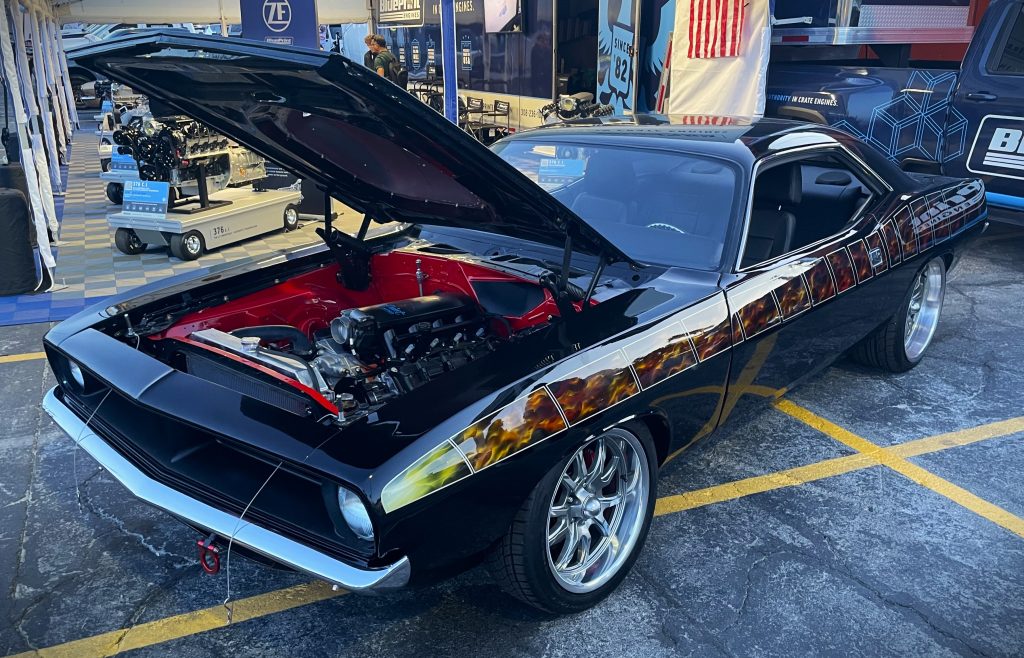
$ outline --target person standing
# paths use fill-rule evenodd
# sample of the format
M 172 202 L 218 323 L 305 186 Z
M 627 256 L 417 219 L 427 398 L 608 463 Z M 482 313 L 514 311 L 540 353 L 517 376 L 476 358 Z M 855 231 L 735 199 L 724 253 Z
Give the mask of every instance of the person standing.
M 373 67 L 380 76 L 390 79 L 392 78 L 392 65 L 397 61 L 394 55 L 388 50 L 386 41 L 384 37 L 378 34 L 373 36 L 370 43 L 370 47 L 375 56 L 374 58 Z
M 366 68 L 373 69 L 374 65 L 375 54 L 373 50 L 373 40 L 376 35 L 370 34 L 364 37 L 364 42 L 368 50 L 364 54 L 364 65 Z

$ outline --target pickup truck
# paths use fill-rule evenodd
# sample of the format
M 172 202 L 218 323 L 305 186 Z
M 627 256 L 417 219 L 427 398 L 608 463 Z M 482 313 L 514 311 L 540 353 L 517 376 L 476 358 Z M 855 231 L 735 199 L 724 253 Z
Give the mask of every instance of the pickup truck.
M 861 137 L 907 171 L 983 179 L 992 219 L 1024 225 L 1024 0 L 992 0 L 975 33 L 959 70 L 934 68 L 898 68 L 873 65 L 841 65 L 826 63 L 773 63 L 769 66 L 765 115 L 806 120 L 834 126 Z

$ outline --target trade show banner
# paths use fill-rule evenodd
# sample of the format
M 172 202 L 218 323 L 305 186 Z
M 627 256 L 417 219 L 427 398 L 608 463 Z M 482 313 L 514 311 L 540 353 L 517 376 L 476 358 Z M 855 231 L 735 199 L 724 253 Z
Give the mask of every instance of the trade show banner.
M 690 115 L 705 115 L 740 118 L 756 118 L 763 115 L 765 104 L 765 86 L 770 44 L 769 0 L 683 0 L 677 4 L 670 64 L 670 93 L 666 107 L 669 114 Z
M 319 50 L 320 44 L 316 0 L 240 0 L 240 8 L 243 35 L 247 38 L 280 45 L 295 46 Z
M 600 0 L 598 22 L 598 77 L 597 102 L 612 105 L 618 113 L 630 113 L 636 110 L 637 48 L 637 40 L 639 24 L 640 0 L 621 0 L 617 11 L 613 11 L 613 4 L 608 0 Z

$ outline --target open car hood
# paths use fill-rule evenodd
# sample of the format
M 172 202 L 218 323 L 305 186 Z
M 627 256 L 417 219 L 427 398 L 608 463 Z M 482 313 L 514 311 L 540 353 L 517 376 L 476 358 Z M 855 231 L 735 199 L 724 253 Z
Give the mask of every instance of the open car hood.
M 578 216 L 484 146 L 423 103 L 366 68 L 335 54 L 294 49 L 246 40 L 149 30 L 75 50 L 76 63 L 140 92 L 206 124 L 303 178 L 310 178 L 348 206 L 375 219 L 476 229 L 562 246 L 568 233 L 574 249 L 620 261 L 630 260 Z

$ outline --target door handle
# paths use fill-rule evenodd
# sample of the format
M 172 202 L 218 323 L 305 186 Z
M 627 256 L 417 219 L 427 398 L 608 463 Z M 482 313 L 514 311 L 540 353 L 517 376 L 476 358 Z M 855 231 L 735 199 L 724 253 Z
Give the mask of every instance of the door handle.
M 970 100 L 979 101 L 994 101 L 998 99 L 997 95 L 985 92 L 974 92 L 966 94 L 966 98 Z

